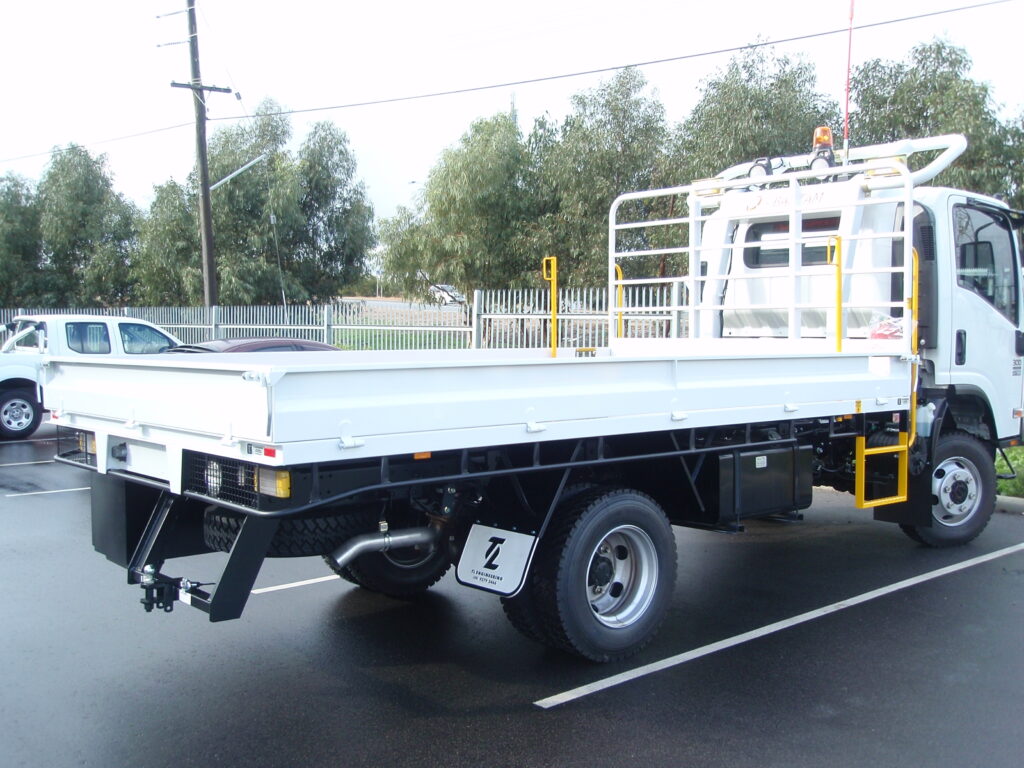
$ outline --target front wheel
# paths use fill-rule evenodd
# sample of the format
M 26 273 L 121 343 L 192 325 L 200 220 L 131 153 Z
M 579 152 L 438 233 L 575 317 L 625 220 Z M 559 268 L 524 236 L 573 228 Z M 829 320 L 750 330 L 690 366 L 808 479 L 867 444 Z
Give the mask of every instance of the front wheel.
M 32 435 L 39 426 L 42 416 L 42 408 L 31 391 L 22 389 L 7 391 L 0 393 L 0 437 L 7 439 L 25 439 Z
M 964 433 L 957 432 L 940 436 L 927 486 L 922 483 L 920 496 L 910 502 L 929 506 L 931 513 L 931 526 L 901 525 L 902 530 L 912 539 L 931 547 L 947 547 L 965 544 L 977 537 L 987 525 L 994 510 L 996 481 L 993 457 L 978 440 Z
M 676 549 L 671 526 L 661 508 L 646 494 L 625 490 L 585 492 L 557 514 L 539 547 L 528 585 L 545 643 L 596 661 L 616 661 L 635 654 L 651 640 L 659 628 L 671 600 L 676 574 Z

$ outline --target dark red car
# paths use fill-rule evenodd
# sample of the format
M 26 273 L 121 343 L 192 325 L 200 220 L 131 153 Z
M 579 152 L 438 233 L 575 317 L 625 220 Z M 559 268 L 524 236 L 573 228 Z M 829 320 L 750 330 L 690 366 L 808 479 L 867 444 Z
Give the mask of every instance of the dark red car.
M 337 348 L 322 342 L 296 338 L 240 338 L 238 339 L 219 339 L 193 344 L 183 344 L 167 350 L 166 354 L 191 353 L 241 353 L 283 351 L 338 351 Z

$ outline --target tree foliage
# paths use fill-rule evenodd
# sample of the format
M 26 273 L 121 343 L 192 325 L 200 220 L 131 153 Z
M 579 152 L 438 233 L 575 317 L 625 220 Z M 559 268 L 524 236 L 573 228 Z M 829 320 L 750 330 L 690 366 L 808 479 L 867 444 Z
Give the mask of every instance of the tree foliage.
M 403 209 L 382 227 L 382 238 L 387 247 L 386 269 L 408 295 L 422 294 L 430 283 L 454 283 L 468 289 L 515 286 L 529 280 L 522 266 L 536 258 L 531 251 L 530 225 L 535 216 L 535 196 L 527 181 L 530 157 L 513 113 L 506 113 L 474 122 L 456 147 L 446 150 L 426 181 L 419 212 Z
M 565 276 L 564 283 L 592 285 L 602 282 L 607 276 L 607 217 L 609 208 L 617 196 L 628 191 L 649 188 L 659 185 L 658 170 L 662 165 L 667 132 L 663 105 L 646 91 L 646 80 L 637 70 L 625 69 L 609 82 L 592 91 L 579 94 L 572 99 L 573 109 L 563 124 L 557 140 L 538 139 L 535 144 L 541 151 L 539 174 L 549 196 L 549 210 L 539 223 L 550 233 L 550 255 L 558 256 Z
M 184 187 L 172 180 L 155 189 L 154 200 L 140 226 L 140 248 L 135 261 L 136 291 L 135 300 L 142 305 L 156 306 L 167 305 L 193 305 L 203 303 L 203 290 L 199 235 L 197 224 L 198 214 L 195 205 L 195 197 Z
M 36 303 L 40 287 L 38 269 L 41 260 L 42 246 L 38 207 L 35 203 L 35 194 L 29 182 L 22 178 L 9 174 L 0 179 L 0 272 L 4 277 L 0 282 L 0 306 L 11 307 L 18 305 Z
M 1004 123 L 1000 120 L 988 86 L 969 77 L 971 61 L 965 50 L 939 40 L 913 47 L 907 60 L 898 62 L 875 59 L 857 68 L 852 81 L 851 91 L 858 108 L 851 114 L 851 131 L 859 145 L 962 132 L 968 139 L 968 150 L 953 166 L 942 173 L 936 183 L 993 195 L 1003 195 L 1020 206 L 1024 205 L 1021 185 L 1022 153 L 1020 123 Z
M 841 126 L 836 101 L 816 91 L 814 66 L 757 48 L 743 51 L 703 83 L 697 105 L 678 125 L 667 125 L 662 105 L 639 72 L 628 68 L 597 87 L 574 96 L 564 121 L 541 116 L 525 136 L 514 111 L 474 121 L 456 145 L 443 151 L 424 184 L 418 203 L 380 224 L 383 247 L 377 256 L 388 281 L 409 295 L 425 296 L 429 282 L 451 283 L 464 290 L 540 285 L 540 260 L 557 255 L 562 285 L 602 284 L 606 276 L 607 212 L 616 195 L 635 190 L 681 185 L 753 158 L 805 153 L 816 125 Z M 269 101 L 254 119 L 214 133 L 210 143 L 211 179 L 222 179 L 258 157 L 257 163 L 213 192 L 213 224 L 221 300 L 224 304 L 331 300 L 361 282 L 378 237 L 372 211 L 345 133 L 331 123 L 318 123 L 295 148 L 289 120 Z M 0 304 L 197 304 L 202 296 L 195 175 L 184 184 L 169 181 L 156 187 L 150 210 L 142 213 L 116 192 L 104 158 L 72 145 L 56 152 L 38 185 L 11 175 L 0 178 Z M 987 86 L 970 78 L 970 60 L 965 51 L 942 40 L 916 46 L 904 61 L 871 60 L 853 73 L 852 142 L 854 146 L 954 132 L 968 136 L 969 151 L 937 182 L 1002 197 L 1024 208 L 1024 116 L 1003 120 Z M 665 269 L 664 259 L 634 260 L 638 270 Z M 666 216 L 674 216 L 672 198 L 665 198 Z M 649 237 L 638 230 L 623 237 Z M 659 247 L 654 235 L 644 246 Z
M 608 83 L 573 97 L 573 110 L 559 127 L 544 118 L 537 120 L 530 136 L 524 139 L 513 112 L 474 122 L 456 147 L 446 150 L 429 176 L 418 211 L 403 210 L 381 227 L 387 252 L 385 267 L 407 293 L 423 293 L 428 281 L 453 283 L 466 290 L 522 286 L 539 283 L 540 261 L 549 254 L 559 257 L 564 284 L 592 284 L 606 273 L 606 215 L 612 200 L 623 191 L 650 186 L 658 169 L 666 131 L 662 104 L 645 93 L 644 78 L 635 70 L 625 70 Z
M 270 303 L 332 300 L 364 276 L 366 255 L 375 242 L 373 214 L 362 184 L 356 179 L 356 161 L 344 133 L 330 123 L 315 124 L 297 152 L 290 151 L 291 129 L 286 117 L 270 114 L 281 110 L 269 101 L 254 121 L 217 132 L 210 141 L 209 158 L 211 180 L 221 180 L 260 157 L 257 163 L 212 191 L 214 246 L 219 282 L 219 301 L 224 304 Z M 197 208 L 197 181 L 194 174 L 186 187 L 172 181 L 157 188 L 154 201 L 141 226 L 140 247 L 135 271 L 138 278 L 137 298 L 144 303 L 197 304 L 203 299 Z
M 733 58 L 725 69 L 704 82 L 702 97 L 691 113 L 678 127 L 673 136 L 670 165 L 679 183 L 712 176 L 724 168 L 760 157 L 788 156 L 808 151 L 814 128 L 821 125 L 837 126 L 840 120 L 838 104 L 815 90 L 816 78 L 813 65 L 805 61 L 774 56 L 763 47 L 746 50 Z
M 355 176 L 356 162 L 344 133 L 329 123 L 316 124 L 296 154 L 287 149 L 292 135 L 287 118 L 276 114 L 281 109 L 272 102 L 266 102 L 255 120 L 218 132 L 210 143 L 210 179 L 224 178 L 258 157 L 264 159 L 213 191 L 213 226 L 222 304 L 264 303 L 331 300 L 364 275 L 366 254 L 375 242 L 372 208 Z
M 132 253 L 136 244 L 138 211 L 114 190 L 104 156 L 94 157 L 82 147 L 70 145 L 65 150 L 55 154 L 39 185 L 37 199 L 40 231 L 43 242 L 39 300 L 52 305 L 117 304 L 129 298 L 132 282 L 130 271 Z

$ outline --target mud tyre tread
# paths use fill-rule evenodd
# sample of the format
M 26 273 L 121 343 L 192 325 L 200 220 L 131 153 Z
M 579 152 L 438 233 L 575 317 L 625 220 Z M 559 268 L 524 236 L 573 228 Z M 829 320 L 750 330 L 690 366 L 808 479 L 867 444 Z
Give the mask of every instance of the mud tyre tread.
M 551 647 L 598 662 L 618 661 L 636 654 L 652 640 L 660 627 L 670 602 L 676 574 L 676 549 L 670 523 L 659 506 L 646 494 L 627 489 L 598 489 L 580 494 L 555 515 L 539 545 L 529 585 L 541 641 Z M 617 520 L 631 520 L 652 537 L 658 549 L 658 586 L 651 604 L 640 619 L 625 629 L 611 630 L 598 624 L 590 613 L 590 606 L 572 596 L 583 593 L 574 577 L 581 567 L 580 556 L 594 540 L 601 540 L 603 528 L 608 528 Z
M 353 535 L 372 530 L 372 520 L 366 514 L 342 514 L 304 518 L 286 518 L 281 520 L 277 531 L 268 549 L 267 557 L 300 557 L 322 555 L 331 551 Z M 206 546 L 215 551 L 230 551 L 239 532 L 244 515 L 217 507 L 208 507 L 204 513 L 203 535 Z
M 945 548 L 964 545 L 975 539 L 986 528 L 995 508 L 996 486 L 994 459 L 983 443 L 973 436 L 959 430 L 943 434 L 939 439 L 932 469 L 925 479 L 930 480 L 938 467 L 957 458 L 963 458 L 977 474 L 969 473 L 977 484 L 981 498 L 976 507 L 967 518 L 953 525 L 945 525 L 934 517 L 933 497 L 930 486 L 925 488 L 916 501 L 912 498 L 911 503 L 922 504 L 932 509 L 933 522 L 931 526 L 900 525 L 901 530 L 915 542 L 931 548 Z

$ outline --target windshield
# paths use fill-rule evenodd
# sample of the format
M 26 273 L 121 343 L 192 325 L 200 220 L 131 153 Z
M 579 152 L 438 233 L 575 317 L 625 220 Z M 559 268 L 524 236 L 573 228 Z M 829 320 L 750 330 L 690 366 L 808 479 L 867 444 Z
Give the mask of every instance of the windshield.
M 35 321 L 21 320 L 15 325 L 10 323 L 9 327 L 13 326 L 13 333 L 4 343 L 0 352 L 5 353 L 15 351 L 38 351 L 41 337 L 45 338 L 45 323 Z

